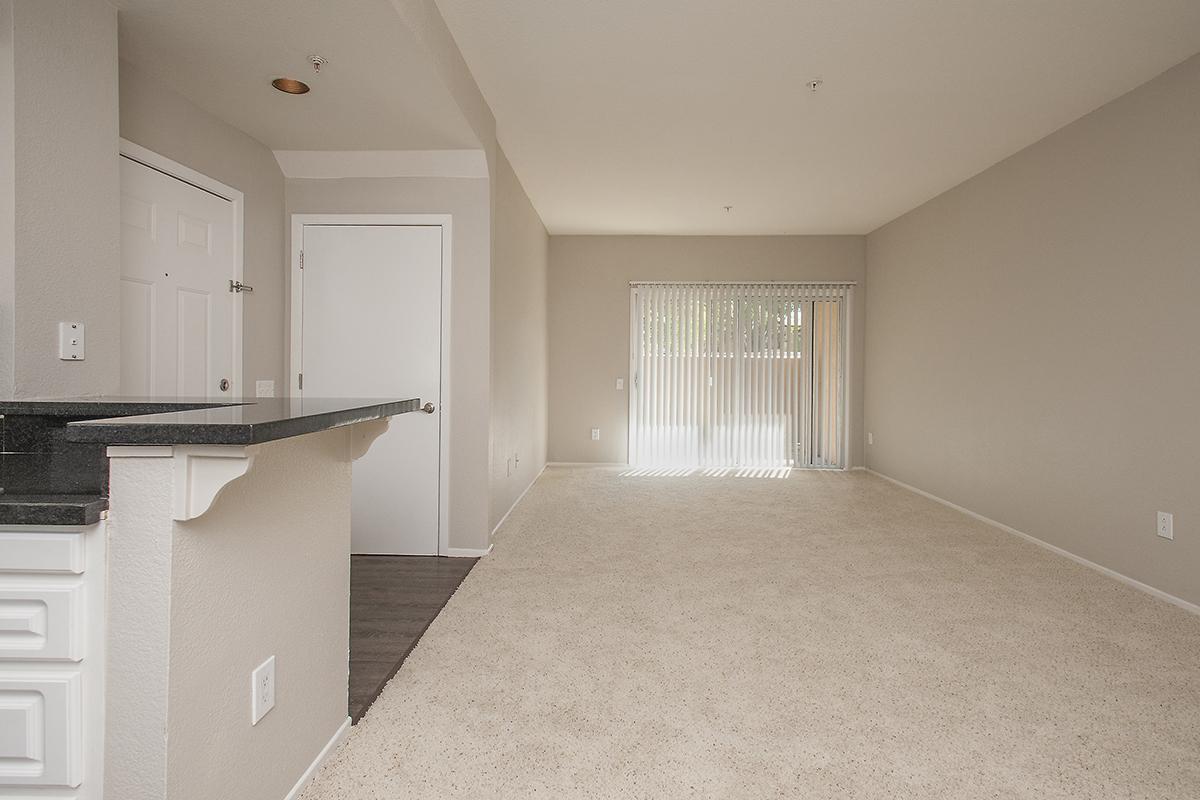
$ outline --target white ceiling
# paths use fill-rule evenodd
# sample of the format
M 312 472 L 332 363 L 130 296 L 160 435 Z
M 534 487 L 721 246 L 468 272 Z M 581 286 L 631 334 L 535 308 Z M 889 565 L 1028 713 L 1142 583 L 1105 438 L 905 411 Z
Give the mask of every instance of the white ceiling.
M 438 4 L 497 119 L 502 145 L 551 233 L 759 234 L 763 233 L 866 233 L 1200 51 L 1200 2 L 1193 0 L 607 0 L 438 0 Z M 803 84 L 816 76 L 825 82 L 814 95 Z
M 118 0 L 121 58 L 155 76 L 198 105 L 277 150 L 421 150 L 474 148 L 480 145 L 435 70 L 389 0 Z M 307 81 L 313 90 L 304 96 L 289 96 L 272 89 L 270 80 L 285 75 Z M 330 62 L 315 76 L 306 56 L 315 52 Z

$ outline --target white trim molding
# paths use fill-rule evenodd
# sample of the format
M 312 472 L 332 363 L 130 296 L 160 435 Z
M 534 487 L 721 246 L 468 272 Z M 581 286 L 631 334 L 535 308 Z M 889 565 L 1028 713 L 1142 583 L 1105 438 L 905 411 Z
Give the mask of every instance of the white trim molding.
M 622 468 L 630 466 L 627 462 L 548 462 L 545 468 L 566 468 L 589 467 L 605 468 L 622 467 Z
M 955 510 L 981 522 L 1018 537 L 1127 585 L 1194 614 L 1200 615 L 1200 606 L 1089 560 L 1083 557 L 949 501 L 945 499 L 867 467 L 866 471 L 911 492 Z
M 234 260 L 232 280 L 240 284 L 244 278 L 244 194 L 240 191 L 128 140 L 121 138 L 119 142 L 119 155 L 229 201 L 231 205 L 234 245 Z M 245 394 L 243 383 L 243 318 L 244 296 L 241 292 L 233 294 L 232 345 L 232 384 L 228 393 L 234 397 Z
M 470 557 L 479 558 L 489 555 L 493 548 L 493 544 L 489 544 L 487 548 L 482 549 L 472 548 L 445 548 L 440 555 L 447 557 Z
M 545 471 L 549 465 L 543 465 L 543 467 L 524 489 L 494 527 L 489 538 L 493 538 L 517 506 L 525 497 Z
M 328 179 L 351 178 L 485 178 L 489 177 L 486 155 L 483 150 L 324 151 L 277 150 L 272 153 L 286 178 Z
M 348 716 L 342 723 L 286 796 L 284 800 L 297 800 L 312 781 L 316 774 L 324 763 L 332 754 L 347 736 L 351 726 L 351 720 Z

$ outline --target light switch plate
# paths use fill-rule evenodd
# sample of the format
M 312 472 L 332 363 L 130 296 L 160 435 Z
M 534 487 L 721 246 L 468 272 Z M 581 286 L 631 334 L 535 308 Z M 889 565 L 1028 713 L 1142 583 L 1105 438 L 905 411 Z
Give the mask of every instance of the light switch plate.
M 600 428 L 591 428 L 591 440 L 599 440 L 600 436 Z
M 275 385 L 273 380 L 256 380 L 255 385 L 256 393 L 256 397 L 261 398 L 273 398 L 275 395 Z
M 85 360 L 85 325 L 81 322 L 59 322 L 59 360 L 76 361 Z
M 624 378 L 620 377 L 616 379 L 616 390 L 620 391 L 624 389 Z

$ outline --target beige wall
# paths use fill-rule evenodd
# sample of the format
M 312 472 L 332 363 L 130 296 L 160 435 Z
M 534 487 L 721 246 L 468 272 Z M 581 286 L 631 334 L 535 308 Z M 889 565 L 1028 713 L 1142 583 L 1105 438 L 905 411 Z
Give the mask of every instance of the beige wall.
M 546 464 L 548 411 L 547 271 L 548 237 L 543 225 L 502 151 L 497 153 L 493 234 L 491 321 L 492 342 L 491 493 L 490 527 L 494 528 Z
M 443 407 L 450 410 L 449 544 L 452 548 L 486 549 L 489 538 L 489 454 L 490 400 L 490 249 L 491 245 L 489 180 L 480 179 L 424 178 L 382 178 L 374 179 L 287 179 L 286 184 L 287 214 L 304 213 L 443 213 L 452 215 L 450 397 L 442 397 Z
M 119 261 L 117 137 L 117 12 L 102 0 L 45 0 L 38 2 L 0 2 L 0 166 L 0 342 L 0 396 L 31 397 L 94 394 L 116 391 L 120 379 Z M 82 321 L 87 327 L 86 361 L 59 361 L 57 324 L 61 321 Z
M 0 398 L 14 398 L 15 362 L 15 219 L 15 131 L 14 116 L 15 90 L 13 8 L 12 0 L 0 0 Z
M 106 797 L 133 800 L 170 797 L 174 800 L 272 800 L 283 799 L 347 718 L 349 557 L 352 456 L 373 423 L 276 441 L 249 448 L 255 457 L 247 473 L 224 487 L 205 514 L 187 521 L 173 521 L 172 482 L 180 480 L 174 458 L 132 454 L 136 447 L 111 462 L 108 641 L 111 666 L 107 675 Z M 250 725 L 250 675 L 271 655 L 276 658 L 276 706 L 256 725 Z
M 1200 101 L 1200 55 L 869 235 L 866 428 L 876 437 L 867 454 L 870 467 L 1191 602 L 1200 602 L 1200 422 L 1197 412 L 1200 391 Z M 1155 537 L 1155 511 L 1175 513 L 1175 542 Z
M 862 309 L 866 294 L 863 236 L 685 237 L 631 236 L 554 236 L 550 238 L 549 320 L 550 340 L 550 461 L 624 463 L 627 459 L 628 391 L 615 389 L 616 377 L 629 378 L 629 281 L 697 281 L 733 280 L 858 281 L 852 311 L 850 426 L 851 465 L 862 464 L 862 380 L 864 324 Z M 601 428 L 600 441 L 590 440 L 590 428 Z
M 243 295 L 243 361 L 242 394 L 253 396 L 255 380 L 274 379 L 278 396 L 286 394 L 288 384 L 285 360 L 285 303 L 284 186 L 282 174 L 271 151 L 264 144 L 208 113 L 123 60 L 120 65 L 120 130 L 123 137 L 244 193 L 244 282 L 254 287 L 254 293 Z

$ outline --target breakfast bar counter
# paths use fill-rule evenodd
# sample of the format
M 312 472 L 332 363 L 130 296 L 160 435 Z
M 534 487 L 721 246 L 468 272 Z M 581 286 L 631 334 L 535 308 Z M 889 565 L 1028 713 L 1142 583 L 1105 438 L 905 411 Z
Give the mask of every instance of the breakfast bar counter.
M 284 399 L 163 403 L 142 397 L 0 402 L 0 608 L 10 618 L 0 633 L 0 700 L 23 736 L 6 740 L 4 763 L 21 763 L 19 771 L 0 766 L 0 795 L 136 800 L 284 797 L 346 730 L 352 465 L 388 427 L 389 417 L 419 410 L 419 399 Z

